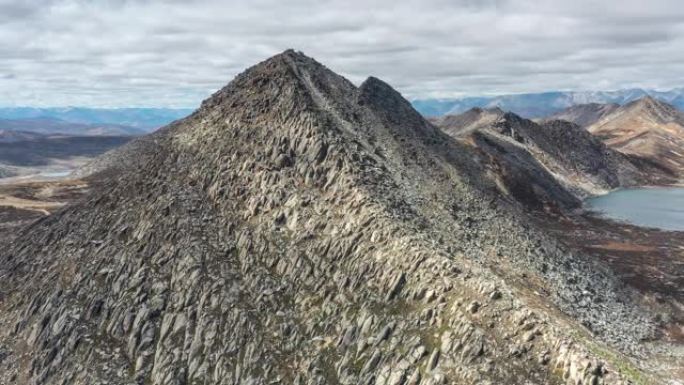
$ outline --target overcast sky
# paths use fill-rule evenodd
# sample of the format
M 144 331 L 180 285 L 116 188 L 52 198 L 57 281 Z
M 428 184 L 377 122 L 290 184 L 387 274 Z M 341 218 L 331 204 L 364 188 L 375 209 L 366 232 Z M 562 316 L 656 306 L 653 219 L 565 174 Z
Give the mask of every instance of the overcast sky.
M 245 68 L 288 48 L 300 50 L 357 83 L 372 74 L 390 83 L 409 98 L 452 97 L 551 90 L 606 90 L 633 87 L 665 89 L 684 86 L 684 4 L 679 0 L 435 0 L 409 1 L 389 0 L 303 1 L 299 0 L 221 1 L 166 0 L 0 0 L 0 105 L 80 106 L 154 106 L 193 107 Z

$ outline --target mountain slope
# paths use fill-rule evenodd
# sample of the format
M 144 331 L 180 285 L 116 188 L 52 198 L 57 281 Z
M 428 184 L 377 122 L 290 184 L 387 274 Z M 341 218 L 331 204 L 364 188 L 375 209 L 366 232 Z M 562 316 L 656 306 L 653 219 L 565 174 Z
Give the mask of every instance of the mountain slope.
M 445 115 L 441 117 L 429 119 L 430 121 L 442 129 L 443 131 L 452 136 L 459 136 L 490 125 L 499 120 L 505 114 L 504 111 L 498 108 L 483 109 L 475 107 L 461 114 L 455 115 Z
M 581 198 L 619 187 L 647 184 L 670 180 L 670 175 L 646 162 L 622 154 L 609 148 L 582 128 L 572 123 L 556 120 L 550 120 L 538 123 L 498 110 L 484 110 L 476 108 L 459 115 L 449 115 L 433 121 L 447 133 L 457 139 L 469 143 L 489 155 L 490 162 L 495 164 L 506 188 L 516 199 L 538 207 L 545 203 L 559 203 L 566 208 L 579 207 Z
M 634 155 L 654 163 L 680 176 L 684 175 L 684 114 L 673 106 L 650 97 L 646 97 L 622 106 L 587 128 L 590 132 L 604 140 L 607 145 L 621 152 Z
M 573 254 L 529 225 L 517 207 L 497 198 L 495 183 L 486 177 L 486 164 L 479 156 L 423 119 L 396 91 L 373 77 L 357 87 L 303 54 L 288 50 L 246 71 L 202 104 L 193 115 L 166 128 L 144 147 L 131 165 L 85 201 L 61 211 L 24 230 L 0 255 L 0 346 L 4 352 L 0 370 L 11 383 L 211 384 L 328 383 L 425 384 L 462 383 L 618 383 L 628 376 L 646 376 L 624 353 L 639 349 L 638 340 L 654 337 L 655 325 L 648 313 L 635 304 L 633 294 L 604 268 Z M 607 352 L 599 358 L 589 350 Z M 610 342 L 610 348 L 594 338 Z
M 684 87 L 667 91 L 636 89 L 629 89 L 613 91 L 550 92 L 504 95 L 487 97 L 469 97 L 457 99 L 429 99 L 413 101 L 413 105 L 423 114 L 430 117 L 460 114 L 474 107 L 485 108 L 491 108 L 498 107 L 504 110 L 513 112 L 526 118 L 543 118 L 574 106 L 594 103 L 601 104 L 625 104 L 647 96 L 663 100 L 674 105 L 680 109 L 684 109 Z
M 613 112 L 620 107 L 618 104 L 610 103 L 611 104 L 590 103 L 588 104 L 582 104 L 570 107 L 545 119 L 548 120 L 564 120 L 578 125 L 582 127 L 587 127 L 597 122 Z

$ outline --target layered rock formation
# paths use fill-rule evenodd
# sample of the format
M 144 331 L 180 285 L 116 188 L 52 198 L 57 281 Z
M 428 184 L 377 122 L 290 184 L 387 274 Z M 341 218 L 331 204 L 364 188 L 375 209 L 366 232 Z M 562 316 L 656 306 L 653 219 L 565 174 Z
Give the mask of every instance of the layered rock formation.
M 629 356 L 645 353 L 639 341 L 655 337 L 655 321 L 607 269 L 567 250 L 532 226 L 519 206 L 499 196 L 497 181 L 486 155 L 444 134 L 414 111 L 408 102 L 382 81 L 370 77 L 359 88 L 302 54 L 289 50 L 246 71 L 202 104 L 201 109 L 130 151 L 131 163 L 113 172 L 107 184 L 84 200 L 32 225 L 0 252 L 0 383 L 13 384 L 485 384 L 582 384 L 657 383 L 664 380 L 646 371 Z M 516 126 L 514 133 L 502 126 L 498 134 L 517 140 L 525 132 Z

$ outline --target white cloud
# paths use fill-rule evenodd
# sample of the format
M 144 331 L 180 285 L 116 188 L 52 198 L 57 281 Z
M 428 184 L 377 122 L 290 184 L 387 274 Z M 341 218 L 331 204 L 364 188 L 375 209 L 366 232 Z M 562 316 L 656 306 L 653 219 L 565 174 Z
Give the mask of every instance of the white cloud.
M 79 0 L 0 0 L 0 105 L 194 106 L 245 68 L 289 47 L 301 50 L 357 83 L 372 74 L 389 82 L 409 97 L 416 98 L 527 92 L 561 89 L 625 88 L 635 86 L 658 88 L 682 87 L 684 55 L 684 7 L 675 0 L 544 1 L 520 0 L 432 0 L 399 2 L 392 0 L 327 2 L 304 0 L 211 1 Z

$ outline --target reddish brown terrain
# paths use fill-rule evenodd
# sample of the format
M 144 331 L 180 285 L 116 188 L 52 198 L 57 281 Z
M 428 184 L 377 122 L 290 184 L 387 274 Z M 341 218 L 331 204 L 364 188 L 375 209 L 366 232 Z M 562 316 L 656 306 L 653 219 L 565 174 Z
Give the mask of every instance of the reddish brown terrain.
M 581 255 L 591 257 L 604 263 L 624 282 L 637 290 L 645 307 L 650 308 L 654 318 L 659 324 L 659 335 L 657 340 L 665 341 L 681 348 L 684 344 L 684 233 L 645 228 L 617 222 L 595 216 L 591 213 L 583 213 L 582 215 L 566 218 L 549 219 L 549 217 L 540 218 L 540 224 L 556 234 L 560 240 L 568 246 L 579 251 Z M 684 382 L 684 365 L 676 358 L 663 356 L 653 360 L 651 365 L 657 367 L 659 371 L 670 372 L 673 379 Z
M 646 97 L 620 107 L 605 115 L 601 119 L 586 127 L 590 132 L 604 140 L 607 145 L 626 154 L 631 154 L 652 162 L 680 176 L 684 175 L 684 114 L 671 105 L 650 97 Z
M 0 242 L 8 241 L 15 237 L 20 229 L 48 215 L 67 204 L 75 201 L 89 191 L 89 184 L 82 180 L 52 180 L 48 181 L 32 180 L 23 180 L 12 182 L 0 180 Z
M 563 120 L 574 123 L 583 127 L 589 126 L 597 122 L 612 113 L 620 107 L 620 105 L 612 103 L 607 104 L 595 103 L 591 103 L 587 104 L 582 104 L 573 106 L 552 115 L 544 120 L 546 121 L 559 120 Z
M 674 339 L 684 342 L 684 234 L 640 227 L 597 217 L 589 213 L 569 219 L 543 220 L 545 226 L 555 232 L 565 243 L 605 262 L 616 272 L 622 280 L 644 293 L 644 299 L 657 310 L 672 312 L 673 318 L 663 320 L 663 331 L 666 338 Z

